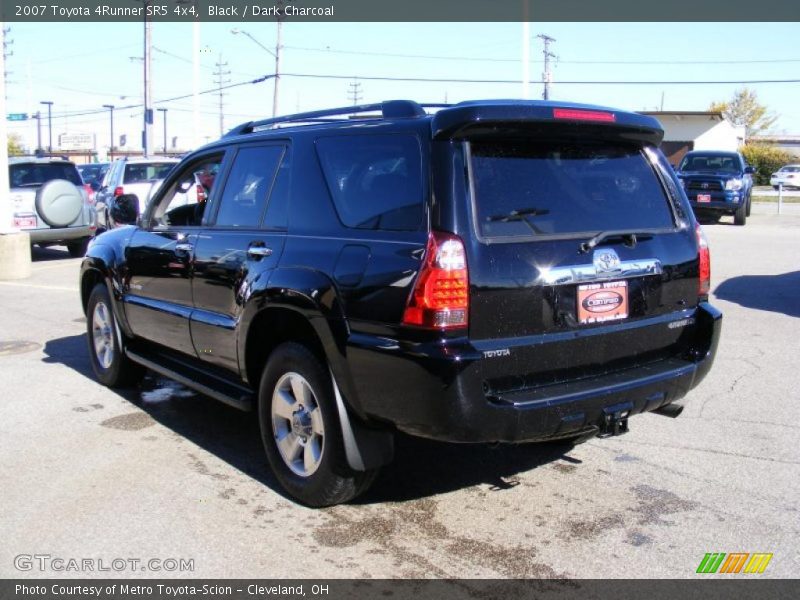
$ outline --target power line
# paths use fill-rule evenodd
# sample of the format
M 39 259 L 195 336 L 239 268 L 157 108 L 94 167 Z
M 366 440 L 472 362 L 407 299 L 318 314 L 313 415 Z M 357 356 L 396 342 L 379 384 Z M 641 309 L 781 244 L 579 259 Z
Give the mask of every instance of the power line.
M 738 84 L 742 85 L 753 84 L 788 83 L 800 83 L 800 79 L 778 79 L 768 80 L 759 80 L 675 81 L 618 81 L 584 80 L 559 81 L 559 84 L 590 85 L 704 85 L 727 84 Z M 512 84 L 519 85 L 520 81 L 516 79 L 512 80 L 506 79 L 473 79 L 406 77 L 374 76 L 365 76 L 359 75 L 358 80 L 412 82 L 437 83 L 464 83 L 487 84 Z M 353 79 L 352 75 L 311 74 L 295 73 L 283 73 L 282 76 L 304 78 L 335 79 Z
M 382 57 L 420 59 L 468 62 L 519 63 L 519 58 L 491 58 L 483 56 L 451 56 L 403 53 L 395 53 L 334 49 L 329 47 L 322 48 L 318 47 L 291 46 L 288 45 L 284 48 L 295 50 L 310 52 L 364 56 L 378 56 Z M 647 65 L 702 65 L 725 64 L 767 64 L 800 63 L 800 57 L 791 59 L 711 60 L 654 60 L 650 61 L 638 60 L 625 61 L 615 60 L 560 60 L 559 62 L 565 64 Z

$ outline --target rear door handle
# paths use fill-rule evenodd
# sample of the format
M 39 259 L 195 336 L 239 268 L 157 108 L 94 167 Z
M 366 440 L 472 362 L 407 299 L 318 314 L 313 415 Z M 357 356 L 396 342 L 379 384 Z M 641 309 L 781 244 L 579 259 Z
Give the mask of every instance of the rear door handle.
M 272 255 L 272 249 L 262 246 L 252 246 L 247 249 L 248 255 L 252 257 L 268 257 Z

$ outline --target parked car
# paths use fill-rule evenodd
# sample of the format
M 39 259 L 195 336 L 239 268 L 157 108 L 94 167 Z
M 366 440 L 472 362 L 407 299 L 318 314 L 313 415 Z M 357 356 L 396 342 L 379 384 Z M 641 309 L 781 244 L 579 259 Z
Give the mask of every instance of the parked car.
M 658 147 L 664 132 L 652 117 L 592 106 L 536 101 L 485 101 L 456 104 L 431 114 L 414 101 L 391 101 L 380 104 L 313 112 L 243 124 L 218 141 L 188 155 L 165 180 L 141 216 L 138 197 L 119 195 L 111 218 L 133 224 L 99 235 L 81 266 L 80 283 L 92 367 L 99 381 L 111 387 L 137 383 L 146 367 L 239 409 L 257 411 L 265 452 L 276 477 L 290 495 L 306 505 L 321 506 L 347 501 L 367 489 L 381 466 L 392 460 L 394 431 L 450 442 L 517 443 L 557 439 L 573 442 L 627 432 L 629 417 L 646 411 L 677 417 L 684 396 L 702 381 L 713 364 L 722 316 L 709 302 L 710 264 L 708 245 L 674 174 Z M 201 173 L 217 173 L 203 202 L 186 203 L 186 194 Z
M 781 185 L 785 188 L 800 188 L 800 164 L 790 164 L 782 167 L 776 172 L 771 175 L 770 184 L 776 191 Z
M 94 192 L 98 191 L 102 185 L 103 180 L 111 164 L 107 162 L 102 163 L 92 163 L 77 165 L 78 170 L 84 183 L 89 185 Z
M 733 215 L 735 225 L 744 225 L 751 211 L 752 175 L 756 170 L 748 164 L 739 152 L 702 151 L 689 151 L 683 158 L 678 166 L 677 175 L 695 212 L 699 216 L 718 220 L 722 215 Z
M 144 207 L 152 194 L 158 187 L 169 172 L 179 161 L 173 158 L 130 158 L 124 157 L 112 162 L 95 197 L 95 203 L 97 214 L 98 229 L 102 230 L 113 229 L 116 225 L 110 217 L 110 210 L 114 203 L 116 198 L 124 194 L 134 194 L 140 201 L 139 212 L 143 212 Z
M 10 196 L 14 226 L 29 233 L 31 243 L 44 247 L 52 245 L 66 245 L 71 257 L 83 256 L 90 239 L 95 235 L 95 216 L 82 180 L 74 163 L 66 159 L 58 157 L 18 157 L 9 159 Z

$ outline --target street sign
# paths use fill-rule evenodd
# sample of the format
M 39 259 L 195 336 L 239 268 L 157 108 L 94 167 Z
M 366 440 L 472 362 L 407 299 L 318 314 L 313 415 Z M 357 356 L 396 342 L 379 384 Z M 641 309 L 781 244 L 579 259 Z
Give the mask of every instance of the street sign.
M 7 120 L 12 121 L 24 121 L 28 120 L 28 114 L 26 113 L 9 113 L 7 116 Z

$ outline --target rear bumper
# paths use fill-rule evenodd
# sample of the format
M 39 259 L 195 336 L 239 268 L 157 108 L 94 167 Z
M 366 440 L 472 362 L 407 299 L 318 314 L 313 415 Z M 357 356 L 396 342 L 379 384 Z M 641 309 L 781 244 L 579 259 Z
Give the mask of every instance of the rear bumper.
M 373 419 L 391 423 L 399 429 L 413 435 L 454 442 L 522 442 L 564 437 L 602 426 L 605 414 L 626 412 L 630 415 L 652 411 L 682 398 L 704 378 L 711 368 L 719 340 L 722 314 L 710 304 L 702 303 L 695 312 L 696 334 L 690 357 L 671 358 L 604 375 L 499 395 L 486 394 L 478 362 L 484 357 L 469 345 L 403 348 L 386 344 L 382 347 L 369 344 L 366 339 L 354 337 L 348 350 L 350 366 L 358 365 L 352 373 L 359 406 L 365 414 Z
M 31 243 L 48 243 L 69 242 L 91 237 L 95 234 L 95 230 L 94 226 L 86 225 L 84 226 L 56 228 L 26 229 L 30 236 Z

